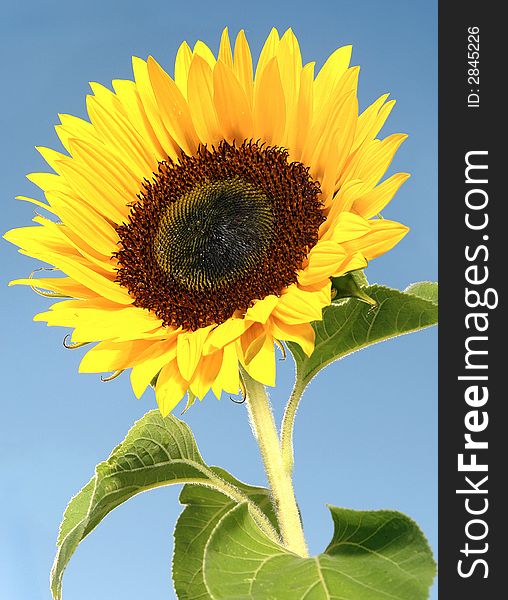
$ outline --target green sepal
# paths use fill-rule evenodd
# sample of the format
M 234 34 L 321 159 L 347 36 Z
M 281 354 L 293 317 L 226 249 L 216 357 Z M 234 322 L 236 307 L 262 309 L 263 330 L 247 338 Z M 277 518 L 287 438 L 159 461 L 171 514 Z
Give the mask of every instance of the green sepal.
M 332 286 L 332 300 L 335 301 L 346 298 L 356 298 L 366 303 L 372 307 L 376 307 L 377 303 L 376 300 L 369 296 L 366 292 L 364 288 L 368 286 L 367 278 L 362 270 L 356 270 L 339 277 L 331 278 Z

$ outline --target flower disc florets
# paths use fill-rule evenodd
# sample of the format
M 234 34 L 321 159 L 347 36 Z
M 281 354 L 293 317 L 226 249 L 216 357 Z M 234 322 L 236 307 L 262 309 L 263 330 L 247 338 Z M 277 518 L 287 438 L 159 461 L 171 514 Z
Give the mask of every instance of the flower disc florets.
M 167 325 L 193 330 L 212 324 L 220 324 L 235 314 L 245 312 L 254 301 L 272 294 L 279 296 L 283 289 L 297 281 L 297 274 L 310 249 L 318 241 L 318 228 L 324 220 L 318 183 L 312 179 L 307 168 L 299 162 L 289 162 L 287 150 L 246 141 L 239 147 L 223 141 L 215 148 L 200 147 L 194 156 L 182 155 L 178 162 L 161 162 L 153 180 L 146 182 L 137 202 L 133 206 L 127 222 L 117 228 L 120 239 L 118 282 L 127 288 L 135 299 L 135 305 L 151 310 Z

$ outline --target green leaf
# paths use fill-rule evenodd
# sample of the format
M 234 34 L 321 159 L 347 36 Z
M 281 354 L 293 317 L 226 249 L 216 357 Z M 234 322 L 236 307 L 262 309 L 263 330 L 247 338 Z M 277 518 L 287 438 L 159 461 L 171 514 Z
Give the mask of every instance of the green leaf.
M 323 310 L 323 320 L 313 323 L 316 334 L 315 348 L 310 358 L 305 355 L 299 345 L 291 342 L 287 344 L 295 359 L 297 374 L 297 384 L 302 390 L 319 371 L 334 361 L 365 347 L 381 341 L 428 327 L 437 323 L 438 316 L 437 297 L 437 283 L 427 282 L 413 285 L 404 292 L 377 285 L 362 288 L 363 291 L 377 303 L 377 307 L 373 308 L 355 298 L 343 299 L 333 303 Z
M 238 506 L 238 503 L 217 490 L 195 485 L 187 485 L 183 488 L 179 501 L 186 506 L 179 518 L 174 532 L 173 579 L 176 592 L 179 600 L 193 600 L 209 598 L 203 577 L 203 563 L 205 546 L 213 530 L 218 523 L 229 511 Z M 222 470 L 222 477 L 239 489 L 257 505 L 266 514 L 273 526 L 277 527 L 276 518 L 274 513 L 269 490 L 265 488 L 246 486 Z
M 131 428 L 123 442 L 114 449 L 108 460 L 98 465 L 94 476 L 70 502 L 64 514 L 57 542 L 57 552 L 51 574 L 51 589 L 55 599 L 60 600 L 62 592 L 62 579 L 65 568 L 78 545 L 112 510 L 138 493 L 160 486 L 179 483 L 194 483 L 216 487 L 241 501 L 246 499 L 233 485 L 227 483 L 223 471 L 206 465 L 201 457 L 190 428 L 184 423 L 172 415 L 163 418 L 158 411 L 151 411 L 145 415 Z
M 424 299 L 428 300 L 433 303 L 437 305 L 438 303 L 438 285 L 435 283 L 426 281 L 412 284 L 406 288 L 405 293 L 412 294 Z
M 435 574 L 435 564 L 428 544 L 415 522 L 397 511 L 356 511 L 330 507 L 335 527 L 333 538 L 325 552 L 313 558 L 301 558 L 266 537 L 257 527 L 245 505 L 241 504 L 223 516 L 213 532 L 205 549 L 205 583 L 211 600 L 426 600 Z

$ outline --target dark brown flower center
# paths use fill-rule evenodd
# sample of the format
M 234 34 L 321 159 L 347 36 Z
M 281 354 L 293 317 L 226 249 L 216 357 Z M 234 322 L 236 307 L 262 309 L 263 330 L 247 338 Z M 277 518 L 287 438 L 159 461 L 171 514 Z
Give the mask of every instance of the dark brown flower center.
M 116 228 L 120 238 L 120 249 L 116 254 L 119 264 L 117 281 L 128 289 L 136 305 L 153 311 L 166 324 L 192 330 L 212 324 L 222 323 L 233 315 L 244 313 L 254 301 L 270 294 L 279 295 L 285 287 L 297 281 L 297 273 L 309 251 L 318 239 L 318 229 L 324 218 L 321 209 L 319 184 L 311 178 L 307 169 L 302 163 L 289 163 L 287 152 L 281 148 L 261 146 L 247 141 L 238 147 L 222 141 L 217 148 L 200 147 L 195 156 L 182 155 L 178 162 L 162 162 L 152 181 L 146 182 L 137 202 L 133 206 L 127 222 Z
M 226 284 L 228 280 L 238 277 L 252 269 L 264 259 L 273 238 L 274 218 L 271 200 L 255 186 L 239 177 L 231 179 L 201 183 L 182 196 L 178 202 L 170 204 L 160 222 L 154 245 L 154 255 L 162 270 L 177 281 L 193 290 L 205 290 L 212 291 Z

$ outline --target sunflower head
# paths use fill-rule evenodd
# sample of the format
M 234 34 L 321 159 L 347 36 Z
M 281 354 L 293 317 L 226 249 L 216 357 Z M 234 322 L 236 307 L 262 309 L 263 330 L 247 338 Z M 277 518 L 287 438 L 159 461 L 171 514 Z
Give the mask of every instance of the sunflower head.
M 270 295 L 279 295 L 289 286 L 297 282 L 297 275 L 309 251 L 317 243 L 319 227 L 325 218 L 322 211 L 319 186 L 300 162 L 289 162 L 287 150 L 275 147 L 264 147 L 247 140 L 237 147 L 223 140 L 211 150 L 201 145 L 193 157 L 182 154 L 176 164 L 172 161 L 161 163 L 151 182 L 146 183 L 138 201 L 132 208 L 128 223 L 117 227 L 121 249 L 115 254 L 119 264 L 117 281 L 128 289 L 135 299 L 134 305 L 149 309 L 162 319 L 164 325 L 195 331 L 199 328 L 223 323 L 234 315 L 241 317 L 254 302 Z
M 331 278 L 366 266 L 368 261 L 392 248 L 407 232 L 406 226 L 377 217 L 409 175 L 401 172 L 381 181 L 405 135 L 377 136 L 395 102 L 383 95 L 359 115 L 357 97 L 358 68 L 349 66 L 351 47 L 336 49 L 315 76 L 313 62 L 303 66 L 297 39 L 290 29 L 280 38 L 275 28 L 268 36 L 254 71 L 250 50 L 243 31 L 238 34 L 233 51 L 225 29 L 217 56 L 201 41 L 192 49 L 184 42 L 177 53 L 173 78 L 153 58 L 133 60 L 134 81 L 114 80 L 113 90 L 91 83 L 93 94 L 87 98 L 88 121 L 63 114 L 56 129 L 66 152 L 38 148 L 54 172 L 33 174 L 28 177 L 43 190 L 47 202 L 22 198 L 48 210 L 50 217 L 35 216 L 36 225 L 13 230 L 5 235 L 25 253 L 52 265 L 63 276 L 15 280 L 59 301 L 34 319 L 71 328 L 73 344 L 95 343 L 80 362 L 82 372 L 120 372 L 130 368 L 133 390 L 139 398 L 152 380 L 162 414 L 167 414 L 189 390 L 201 399 L 208 391 L 238 393 L 240 364 L 255 379 L 270 386 L 275 384 L 274 346 L 284 341 L 297 342 L 308 355 L 314 349 L 313 321 L 321 319 L 322 309 L 331 302 Z

